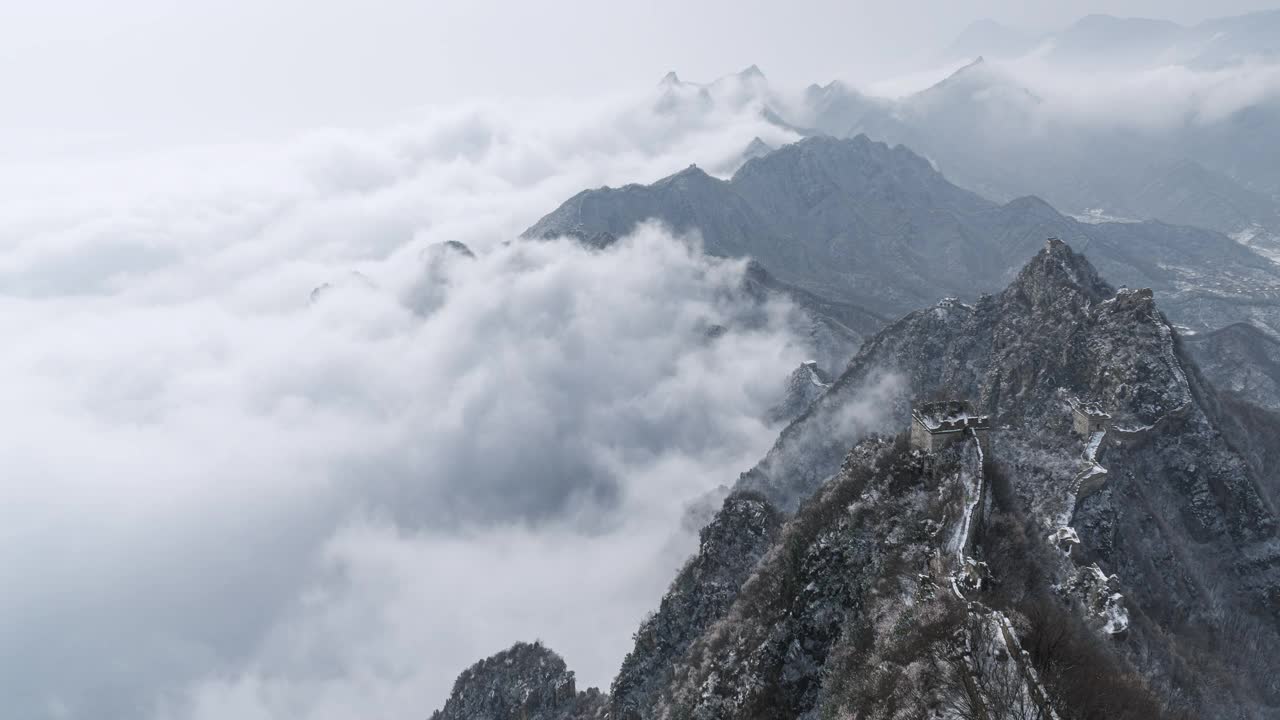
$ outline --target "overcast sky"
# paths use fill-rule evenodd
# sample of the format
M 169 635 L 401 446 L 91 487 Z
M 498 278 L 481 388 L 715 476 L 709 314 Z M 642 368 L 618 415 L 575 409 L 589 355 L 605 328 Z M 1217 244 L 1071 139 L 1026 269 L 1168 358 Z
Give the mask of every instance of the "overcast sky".
M 1055 29 L 1091 12 L 1166 18 L 1186 23 L 1275 6 L 1265 0 L 1142 0 L 1063 2 L 1052 0 L 899 1 L 651 0 L 645 2 L 450 0 L 191 0 L 47 0 L 38 3 L 0 2 L 0 132 L 0 153 L 64 150 L 103 144 L 261 138 L 309 127 L 385 123 L 412 109 L 474 96 L 586 94 L 655 81 L 670 68 L 691 79 L 707 79 L 756 63 L 776 82 L 804 83 L 836 77 L 875 79 L 919 68 L 972 20 L 985 17 L 1027 29 Z

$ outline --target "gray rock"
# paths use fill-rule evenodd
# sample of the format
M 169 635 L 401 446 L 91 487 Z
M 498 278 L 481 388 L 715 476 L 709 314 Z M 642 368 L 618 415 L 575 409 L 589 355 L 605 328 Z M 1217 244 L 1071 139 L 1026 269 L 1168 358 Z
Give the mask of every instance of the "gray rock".
M 579 693 L 576 689 L 574 674 L 559 656 L 539 643 L 518 643 L 509 649 L 476 663 L 459 676 L 444 707 L 431 715 L 431 720 L 595 720 L 605 717 L 606 697 L 594 688 Z

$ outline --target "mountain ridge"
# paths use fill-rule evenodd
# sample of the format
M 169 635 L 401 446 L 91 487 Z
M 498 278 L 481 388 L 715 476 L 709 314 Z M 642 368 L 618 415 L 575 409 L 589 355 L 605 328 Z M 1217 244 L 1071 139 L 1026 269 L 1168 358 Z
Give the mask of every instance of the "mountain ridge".
M 1179 324 L 1205 331 L 1248 318 L 1280 333 L 1280 266 L 1231 240 L 1213 232 L 1159 223 L 1082 223 L 1062 215 L 1037 197 L 1020 197 L 1001 205 L 948 182 L 927 160 L 901 145 L 891 147 L 862 135 L 846 139 L 811 137 L 747 161 L 729 180 L 719 180 L 693 166 L 649 185 L 632 184 L 616 190 L 607 188 L 581 192 L 523 232 L 524 238 L 622 236 L 644 220 L 656 219 L 679 233 L 698 232 L 708 255 L 754 258 L 780 280 L 826 298 L 854 304 L 881 315 L 896 316 L 945 296 L 971 297 L 1000 288 L 1047 235 L 1061 237 L 1086 248 L 1107 275 L 1126 285 L 1151 287 L 1164 296 L 1164 305 Z

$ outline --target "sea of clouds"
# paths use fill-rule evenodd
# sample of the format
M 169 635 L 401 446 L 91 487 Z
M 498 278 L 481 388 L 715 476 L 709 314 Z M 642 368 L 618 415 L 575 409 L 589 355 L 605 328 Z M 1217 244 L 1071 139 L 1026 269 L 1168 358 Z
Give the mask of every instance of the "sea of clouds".
M 665 104 L 653 90 L 587 102 L 480 103 L 427 111 L 393 129 L 318 132 L 280 143 L 55 158 L 0 168 L 0 325 L 10 342 L 1 357 L 0 452 L 0 696 L 14 717 L 312 718 L 421 717 L 440 705 L 461 668 L 518 640 L 541 639 L 566 656 L 584 684 L 608 684 L 638 625 L 697 541 L 680 520 L 688 504 L 753 464 L 777 436 L 764 418 L 807 348 L 788 334 L 787 307 L 770 307 L 766 323 L 739 324 L 743 264 L 702 257 L 697 239 L 646 226 L 607 252 L 591 252 L 570 241 L 517 241 L 520 230 L 582 188 L 656 179 L 693 163 L 725 173 L 757 134 L 776 144 L 790 138 L 762 120 L 750 102 Z

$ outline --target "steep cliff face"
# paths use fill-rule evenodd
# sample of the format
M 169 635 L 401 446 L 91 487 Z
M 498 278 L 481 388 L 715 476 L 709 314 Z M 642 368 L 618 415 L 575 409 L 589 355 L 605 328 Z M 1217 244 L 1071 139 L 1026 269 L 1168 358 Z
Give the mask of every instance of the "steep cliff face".
M 781 520 L 780 515 L 761 497 L 748 493 L 736 493 L 727 498 L 714 520 L 701 531 L 699 551 L 680 572 L 655 613 L 644 621 L 635 636 L 635 646 L 624 660 L 611 692 L 611 718 L 618 720 L 637 720 L 648 717 L 658 696 L 670 682 L 676 661 L 683 657 L 691 643 L 722 617 L 736 599 L 738 592 L 774 539 Z
M 444 707 L 431 715 L 431 720 L 594 720 L 605 716 L 605 696 L 593 688 L 581 693 L 576 691 L 574 673 L 568 670 L 560 657 L 539 643 L 518 643 L 509 649 L 481 661 L 464 671 L 455 682 L 453 690 Z

